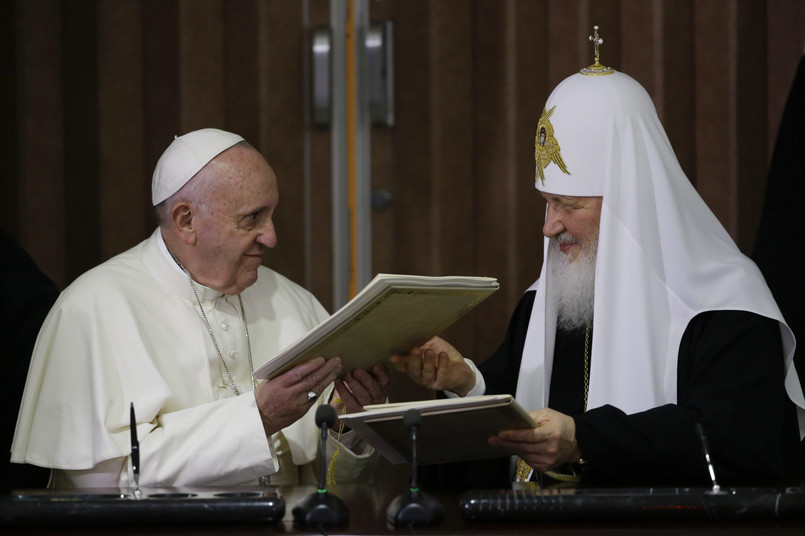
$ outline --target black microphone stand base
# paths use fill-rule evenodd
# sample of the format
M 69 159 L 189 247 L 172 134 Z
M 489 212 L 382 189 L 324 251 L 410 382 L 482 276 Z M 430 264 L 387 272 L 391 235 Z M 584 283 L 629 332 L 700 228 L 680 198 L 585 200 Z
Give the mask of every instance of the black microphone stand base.
M 342 525 L 347 523 L 349 516 L 348 508 L 340 498 L 325 491 L 320 491 L 310 495 L 291 510 L 295 521 L 309 526 L 332 525 Z
M 433 525 L 438 523 L 443 519 L 444 513 L 444 508 L 435 498 L 428 494 L 419 491 L 399 495 L 390 503 L 387 509 L 387 522 L 396 526 L 425 525 Z

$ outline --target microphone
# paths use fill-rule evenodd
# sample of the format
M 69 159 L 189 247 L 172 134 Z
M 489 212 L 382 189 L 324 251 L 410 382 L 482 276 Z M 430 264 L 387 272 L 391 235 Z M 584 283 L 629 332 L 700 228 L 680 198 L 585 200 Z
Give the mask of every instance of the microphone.
M 444 508 L 435 498 L 419 489 L 418 482 L 418 471 L 416 441 L 418 429 L 422 426 L 422 418 L 420 412 L 415 409 L 410 409 L 403 415 L 403 425 L 409 429 L 412 443 L 412 473 L 409 491 L 398 496 L 391 502 L 387 509 L 387 521 L 396 526 L 429 525 L 438 523 L 442 520 L 444 513 Z
M 339 497 L 329 494 L 325 488 L 327 467 L 326 449 L 327 437 L 327 429 L 334 426 L 336 419 L 335 410 L 328 404 L 323 404 L 318 407 L 315 417 L 316 425 L 321 428 L 321 446 L 320 450 L 321 464 L 319 481 L 317 491 L 309 496 L 292 509 L 294 520 L 305 525 L 315 525 L 315 526 L 344 524 L 348 521 L 349 513 L 344 503 Z
M 702 426 L 699 422 L 695 422 L 695 428 L 700 440 L 708 469 L 710 478 L 712 483 L 712 488 L 706 493 L 711 494 L 718 494 L 723 493 L 716 479 L 714 467 L 711 458 L 707 439 Z

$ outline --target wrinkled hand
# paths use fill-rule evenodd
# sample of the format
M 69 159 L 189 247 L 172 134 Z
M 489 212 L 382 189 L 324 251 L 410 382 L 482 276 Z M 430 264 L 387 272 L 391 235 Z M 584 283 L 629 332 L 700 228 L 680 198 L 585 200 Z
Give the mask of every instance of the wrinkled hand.
M 336 379 L 332 405 L 336 411 L 336 414 L 360 412 L 367 405 L 385 403 L 387 398 L 387 387 L 390 379 L 386 367 L 382 365 L 375 365 L 370 372 L 362 369 L 355 369 Z
M 471 368 L 467 365 L 462 356 L 454 347 L 439 337 L 434 337 L 420 347 L 414 348 L 406 355 L 390 355 L 390 360 L 395 369 L 406 374 L 416 383 L 431 389 L 452 391 L 461 396 L 465 396 L 475 385 L 475 376 Z
M 318 396 L 341 372 L 343 367 L 339 358 L 326 360 L 321 356 L 296 367 L 269 381 L 263 382 L 255 389 L 254 394 L 267 436 L 277 432 L 293 423 L 303 416 L 310 408 L 313 402 L 308 402 L 308 392 L 312 391 Z
M 518 430 L 506 430 L 489 439 L 490 444 L 516 454 L 532 467 L 542 471 L 550 470 L 564 463 L 578 461 L 581 457 L 581 453 L 578 447 L 575 436 L 575 422 L 571 417 L 547 408 L 529 412 L 532 417 L 538 424 L 538 428 Z

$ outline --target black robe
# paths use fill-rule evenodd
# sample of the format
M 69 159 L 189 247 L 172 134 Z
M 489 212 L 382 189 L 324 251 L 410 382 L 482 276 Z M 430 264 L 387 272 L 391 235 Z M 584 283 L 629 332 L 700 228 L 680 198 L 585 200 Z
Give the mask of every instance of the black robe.
M 694 426 L 698 421 L 705 430 L 719 485 L 799 485 L 805 464 L 801 454 L 795 407 L 785 392 L 781 337 L 778 322 L 752 313 L 737 311 L 712 311 L 697 315 L 689 324 L 681 341 L 678 358 L 677 402 L 629 415 L 608 404 L 583 412 L 583 333 L 558 335 L 552 374 L 549 406 L 573 416 L 576 426 L 576 437 L 586 464 L 581 485 L 602 486 L 644 485 L 659 486 L 707 486 L 710 482 L 701 442 Z M 536 293 L 530 290 L 524 295 L 511 318 L 506 337 L 497 351 L 479 367 L 486 381 L 486 394 L 515 393 L 526 333 Z M 421 482 L 432 485 L 452 485 L 460 487 L 503 487 L 509 484 L 509 458 L 424 467 Z
M 0 311 L 0 337 L 4 342 L 4 349 L 1 353 L 3 370 L 0 392 L 0 447 L 5 458 L 0 464 L 0 493 L 6 493 L 16 488 L 46 487 L 51 470 L 31 465 L 10 463 L 10 450 L 33 347 L 40 328 L 50 308 L 58 297 L 57 287 L 46 275 L 41 272 L 31 258 L 10 235 L 0 228 L 0 291 L 3 301 Z

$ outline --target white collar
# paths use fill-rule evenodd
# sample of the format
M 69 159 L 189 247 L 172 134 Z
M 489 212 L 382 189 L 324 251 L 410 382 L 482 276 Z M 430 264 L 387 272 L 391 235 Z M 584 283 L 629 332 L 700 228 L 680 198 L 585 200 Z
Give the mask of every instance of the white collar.
M 158 227 L 154 233 L 157 247 L 169 270 L 172 274 L 170 278 L 172 285 L 180 289 L 182 284 L 188 291 L 180 291 L 179 293 L 194 302 L 195 298 L 190 287 L 187 274 L 180 268 L 173 258 L 165 243 L 161 232 L 161 228 Z M 225 295 L 218 291 L 194 281 L 199 297 L 202 302 L 206 300 L 211 300 Z M 177 274 L 184 281 L 180 284 L 176 279 Z

